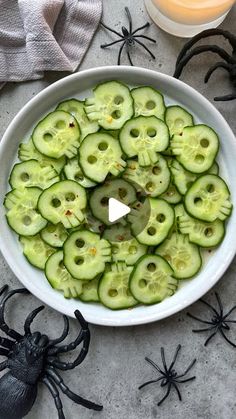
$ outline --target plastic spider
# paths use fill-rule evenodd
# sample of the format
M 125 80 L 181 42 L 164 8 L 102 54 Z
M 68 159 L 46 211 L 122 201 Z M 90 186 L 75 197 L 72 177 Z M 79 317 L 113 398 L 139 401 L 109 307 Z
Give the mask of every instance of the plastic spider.
M 145 360 L 151 364 L 158 372 L 161 375 L 157 379 L 146 382 L 139 387 L 140 389 L 152 383 L 156 382 L 161 381 L 161 387 L 167 386 L 167 391 L 163 398 L 157 403 L 159 407 L 169 395 L 172 387 L 176 390 L 178 397 L 181 402 L 182 398 L 179 390 L 178 385 L 184 383 L 194 380 L 196 378 L 195 376 L 182 380 L 192 368 L 197 360 L 195 358 L 186 370 L 185 370 L 183 374 L 178 375 L 178 373 L 173 368 L 177 358 L 179 352 L 181 348 L 181 345 L 178 345 L 174 356 L 173 360 L 168 368 L 166 364 L 164 349 L 162 346 L 161 350 L 161 354 L 163 366 L 163 370 L 155 363 L 150 359 L 146 357 Z
M 236 99 L 236 36 L 229 32 L 221 29 L 210 29 L 206 30 L 195 36 L 186 43 L 180 52 L 176 62 L 176 66 L 175 70 L 174 77 L 179 78 L 181 74 L 184 67 L 193 56 L 209 51 L 214 53 L 220 56 L 224 61 L 220 61 L 210 67 L 205 77 L 205 83 L 207 83 L 210 78 L 212 74 L 216 69 L 221 68 L 225 69 L 229 74 L 229 78 L 232 83 L 234 92 L 225 96 L 214 97 L 214 101 L 227 101 Z M 227 40 L 228 40 L 232 48 L 232 52 L 231 55 L 226 51 L 222 48 L 216 45 L 203 45 L 195 47 L 191 50 L 192 47 L 196 42 L 209 36 L 214 36 L 217 35 L 221 35 Z
M 122 33 L 120 33 L 109 27 L 103 23 L 100 24 L 109 31 L 117 35 L 121 39 L 119 39 L 108 44 L 104 44 L 99 47 L 106 48 L 118 43 L 122 43 L 122 44 L 119 50 L 118 57 L 118 65 L 120 65 L 122 51 L 126 46 L 126 52 L 130 63 L 133 67 L 133 64 L 130 53 L 131 49 L 136 43 L 142 46 L 150 55 L 154 59 L 156 59 L 154 55 L 139 38 L 146 39 L 156 44 L 156 40 L 147 36 L 138 34 L 138 32 L 150 26 L 150 23 L 148 22 L 142 26 L 133 31 L 133 27 L 131 15 L 128 7 L 125 7 L 125 11 L 128 19 L 129 25 L 129 29 L 127 29 L 123 25 L 121 29 Z
M 0 363 L 0 371 L 6 369 L 10 370 L 0 378 L 0 419 L 20 419 L 29 413 L 37 396 L 38 383 L 41 381 L 47 386 L 54 400 L 58 413 L 58 419 L 64 419 L 63 407 L 57 387 L 74 402 L 87 408 L 100 411 L 103 407 L 85 399 L 74 393 L 67 387 L 62 378 L 56 370 L 70 370 L 81 364 L 87 354 L 90 341 L 90 332 L 86 321 L 78 310 L 75 311 L 75 315 L 81 327 L 81 330 L 77 338 L 72 342 L 66 345 L 58 345 L 67 337 L 69 330 L 69 323 L 68 318 L 64 315 L 64 329 L 61 336 L 55 339 L 49 339 L 47 335 L 36 332 L 32 333 L 30 328 L 31 324 L 38 313 L 43 310 L 44 306 L 41 306 L 32 311 L 27 317 L 24 326 L 24 334 L 21 334 L 14 330 L 9 328 L 4 319 L 5 304 L 9 298 L 16 294 L 25 294 L 29 292 L 25 289 L 18 289 L 7 292 L 7 285 L 0 290 L 0 295 L 3 295 L 0 305 L 0 329 L 11 339 L 0 337 L 0 355 L 4 356 L 8 359 Z M 80 343 L 84 343 L 81 350 L 73 362 L 62 362 L 57 355 L 76 349 Z
M 209 303 L 201 299 L 199 301 L 206 305 L 213 313 L 213 317 L 207 321 L 199 318 L 195 316 L 190 313 L 187 313 L 188 316 L 204 324 L 208 325 L 208 327 L 201 329 L 197 329 L 191 330 L 195 333 L 203 332 L 208 331 L 214 332 L 209 336 L 204 344 L 206 346 L 213 337 L 219 332 L 224 339 L 232 346 L 236 348 L 236 344 L 235 344 L 228 339 L 224 332 L 230 330 L 228 323 L 236 323 L 236 320 L 228 320 L 229 315 L 236 309 L 236 305 L 234 306 L 225 314 L 224 313 L 221 300 L 217 292 L 215 292 L 215 296 L 219 307 L 219 312 Z

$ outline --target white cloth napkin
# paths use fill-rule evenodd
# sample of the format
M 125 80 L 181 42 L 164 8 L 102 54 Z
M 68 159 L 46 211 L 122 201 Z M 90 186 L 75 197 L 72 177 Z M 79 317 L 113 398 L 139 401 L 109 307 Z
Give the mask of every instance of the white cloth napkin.
M 102 0 L 0 0 L 0 88 L 8 81 L 17 81 L 30 80 L 42 78 L 45 71 L 65 71 L 74 72 L 82 60 L 85 53 L 96 30 L 100 19 L 102 10 Z

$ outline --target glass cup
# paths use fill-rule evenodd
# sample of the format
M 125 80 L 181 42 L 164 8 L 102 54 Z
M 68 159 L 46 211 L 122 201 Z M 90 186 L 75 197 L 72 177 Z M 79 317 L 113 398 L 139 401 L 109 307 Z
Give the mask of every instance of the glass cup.
M 167 32 L 180 37 L 191 37 L 206 29 L 214 28 L 221 24 L 236 0 L 144 0 L 148 13 L 153 21 L 162 29 Z

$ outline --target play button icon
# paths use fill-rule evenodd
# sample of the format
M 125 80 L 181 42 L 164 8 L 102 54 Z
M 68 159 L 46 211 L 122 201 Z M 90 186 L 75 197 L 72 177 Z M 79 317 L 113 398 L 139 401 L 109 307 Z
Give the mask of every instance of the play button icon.
M 114 198 L 109 198 L 108 205 L 108 216 L 109 222 L 113 222 L 112 223 L 120 219 L 130 213 L 131 209 L 126 205 Z

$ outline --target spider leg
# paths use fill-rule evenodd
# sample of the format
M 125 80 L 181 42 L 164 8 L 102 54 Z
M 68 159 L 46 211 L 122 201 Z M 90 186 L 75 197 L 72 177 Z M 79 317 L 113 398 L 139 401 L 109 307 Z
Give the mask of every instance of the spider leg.
M 46 371 L 47 373 L 50 377 L 59 387 L 63 393 L 67 395 L 70 399 L 79 404 L 89 409 L 92 409 L 97 411 L 101 411 L 103 408 L 103 406 L 97 404 L 87 400 L 72 392 L 65 384 L 63 380 L 59 374 L 53 369 L 51 368 L 47 368 Z
M 127 53 L 128 59 L 130 63 L 131 66 L 133 66 L 133 64 L 130 53 L 129 46 L 130 45 L 126 44 L 127 46 Z
M 143 38 L 155 43 L 156 43 L 156 40 L 147 36 L 143 35 L 136 35 L 135 38 Z
M 8 285 L 4 285 L 0 290 L 0 296 L 8 289 Z
M 151 364 L 157 371 L 164 375 L 165 375 L 165 372 L 162 371 L 157 364 L 147 357 L 145 357 L 145 360 Z
M 236 305 L 234 306 L 225 314 L 223 318 L 224 320 L 236 309 Z
M 3 356 L 7 356 L 7 358 L 9 354 L 9 350 L 2 348 L 0 348 L 0 355 Z
M 59 392 L 56 386 L 52 380 L 48 377 L 43 377 L 42 380 L 42 382 L 46 385 L 50 392 L 54 400 L 58 413 L 58 418 L 61 419 L 65 419 L 65 417 L 63 411 L 63 406 L 60 397 Z
M 174 380 L 178 383 L 183 383 L 191 381 L 197 378 L 195 377 L 197 376 L 194 376 L 187 379 L 183 380 L 181 380 L 176 379 Z
M 107 47 L 109 47 L 113 45 L 123 41 L 123 39 L 119 39 L 119 40 L 114 41 L 108 44 L 103 44 L 99 46 L 103 49 Z
M 231 94 L 224 96 L 215 97 L 214 100 L 217 101 L 230 101 L 236 99 L 236 93 L 232 93 L 234 94 Z
M 236 40 L 234 35 L 233 35 L 229 32 L 221 29 L 215 28 L 211 29 L 206 30 L 195 36 L 188 41 L 186 43 L 180 52 L 176 62 L 176 66 L 180 62 L 188 50 L 196 43 L 200 40 L 210 36 L 221 35 L 223 35 L 230 43 L 234 49 Z
M 15 342 L 9 339 L 0 337 L 0 345 L 10 350 L 15 344 Z
M 80 324 L 81 328 L 80 332 L 78 336 L 74 341 L 69 344 L 57 347 L 53 347 L 49 349 L 48 354 L 51 355 L 56 355 L 60 353 L 68 352 L 75 349 L 83 340 L 87 340 L 88 341 L 86 345 L 89 347 L 90 339 L 90 332 L 88 328 L 88 324 L 78 310 L 76 310 L 75 314 Z M 69 328 L 69 322 L 67 317 L 63 315 L 64 321 L 64 329 L 61 337 L 50 342 L 49 344 L 50 346 L 60 342 L 65 339 L 65 338 L 68 334 Z M 85 355 L 86 356 L 87 352 Z
M 206 301 L 202 299 L 199 300 L 199 301 L 204 304 L 209 308 L 218 316 L 218 312 L 216 310 L 211 304 Z
M 189 316 L 189 317 L 194 319 L 195 320 L 196 320 L 202 323 L 211 325 L 212 323 L 213 322 L 203 320 L 195 316 L 188 312 L 187 311 L 187 316 Z
M 162 401 L 159 401 L 157 405 L 160 406 L 169 395 L 171 388 L 171 383 L 169 383 L 168 386 L 167 391 L 165 395 L 161 400 Z
M 210 335 L 206 341 L 205 340 L 204 346 L 207 346 L 209 342 L 215 335 L 216 335 L 218 328 L 215 332 Z
M 209 45 L 203 45 L 201 46 L 195 47 L 194 49 L 189 51 L 178 63 L 176 66 L 175 70 L 174 75 L 175 78 L 179 78 L 181 74 L 184 67 L 191 58 L 204 52 L 209 52 L 207 51 L 213 52 L 217 54 L 227 62 L 231 62 L 231 58 L 229 54 L 221 48 L 219 46 L 215 45 L 207 46 Z
M 168 371 L 166 363 L 165 356 L 164 348 L 162 346 L 161 349 L 161 356 L 165 372 L 167 373 Z
M 59 343 L 63 341 L 67 336 L 69 331 L 69 321 L 67 317 L 68 316 L 63 315 L 64 325 L 63 331 L 60 337 L 57 338 L 49 341 L 48 347 L 54 346 Z M 54 353 L 53 350 L 56 353 L 60 351 L 60 346 L 59 348 L 55 348 L 49 349 L 48 353 L 51 354 L 51 350 L 53 354 Z
M 141 30 L 146 28 L 150 26 L 150 24 L 148 21 L 147 23 L 138 28 L 134 31 L 133 31 L 131 35 L 133 36 L 135 34 Z
M 163 377 L 160 377 L 157 379 L 146 382 L 137 388 L 139 389 L 139 390 L 146 386 L 150 384 L 155 383 L 161 380 Z
M 24 326 L 25 335 L 31 335 L 30 325 L 31 325 L 33 321 L 37 314 L 45 308 L 46 307 L 42 305 L 35 309 L 30 313 L 29 314 L 26 319 Z
M 179 352 L 181 348 L 181 347 L 180 343 L 177 347 L 173 360 L 169 368 L 169 371 L 171 371 L 175 363 Z
M 176 384 L 174 382 L 172 383 L 178 395 L 179 400 L 182 401 L 181 393 L 180 392 Z
M 216 69 L 221 68 L 222 68 L 228 71 L 230 70 L 229 64 L 222 62 L 218 62 L 211 67 L 210 68 L 206 74 L 204 81 L 206 83 L 208 82 L 211 76 Z
M 218 326 L 214 325 L 212 327 L 201 329 L 193 329 L 192 331 L 193 333 L 204 332 L 209 331 L 217 327 Z
M 219 330 L 221 334 L 229 344 L 235 348 L 236 348 L 236 344 L 235 344 L 229 340 L 221 328 Z
M 134 39 L 135 43 L 136 42 L 144 48 L 150 55 L 154 60 L 155 58 L 155 57 L 153 53 L 148 49 L 144 43 L 140 41 L 135 38 Z
M 113 33 L 122 38 L 123 38 L 123 35 L 119 33 L 113 29 L 109 27 L 102 22 L 100 22 L 101 26 L 102 26 L 109 31 Z
M 131 35 L 132 31 L 132 18 L 129 10 L 128 7 L 125 7 L 125 11 L 128 19 L 129 25 L 129 32 Z
M 118 60 L 117 64 L 120 65 L 121 54 L 124 47 L 126 43 L 126 41 L 123 41 L 125 42 L 121 45 L 118 56 Z
M 2 371 L 8 367 L 8 360 L 5 361 L 0 364 L 0 371 Z
M 29 291 L 24 288 L 20 289 L 17 289 L 7 292 L 3 297 L 0 303 L 0 329 L 4 332 L 10 337 L 16 340 L 17 341 L 21 340 L 23 337 L 24 336 L 14 330 L 9 328 L 7 324 L 5 322 L 4 315 L 5 305 L 8 299 L 12 297 L 13 295 L 18 294 L 29 294 Z
M 196 359 L 194 359 L 184 372 L 184 373 L 178 376 L 177 378 L 180 378 L 186 375 L 192 368 L 196 362 Z

